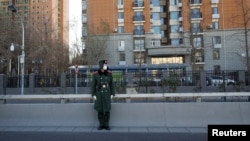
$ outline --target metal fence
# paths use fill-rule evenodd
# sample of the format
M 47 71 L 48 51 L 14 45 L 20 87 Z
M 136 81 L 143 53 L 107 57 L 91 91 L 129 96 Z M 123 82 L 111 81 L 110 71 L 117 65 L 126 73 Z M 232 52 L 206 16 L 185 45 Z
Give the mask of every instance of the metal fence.
M 113 72 L 113 79 L 115 84 L 128 84 L 129 80 L 128 74 L 132 76 L 132 84 L 137 85 L 144 86 L 148 85 L 149 86 L 162 86 L 164 82 L 167 83 L 166 81 L 176 81 L 176 86 L 195 86 L 200 85 L 200 72 L 194 72 L 188 71 L 184 73 L 178 73 L 169 71 L 169 72 L 164 71 L 164 72 L 151 73 L 143 72 Z M 223 71 L 218 73 L 210 72 L 206 72 L 206 79 L 207 85 L 212 85 L 212 79 L 221 79 L 217 81 L 223 82 L 224 79 L 227 83 L 227 79 L 233 80 L 230 83 L 236 84 L 239 80 L 239 71 Z M 80 73 L 76 75 L 74 74 L 66 74 L 66 87 L 76 87 L 76 78 L 77 80 L 77 86 L 82 87 L 86 87 L 90 86 L 92 77 L 91 73 L 88 74 L 84 73 Z M 34 79 L 35 87 L 60 87 L 61 78 L 60 75 L 52 75 L 48 76 L 44 75 L 35 75 Z M 21 85 L 21 76 L 16 75 L 14 76 L 7 76 L 7 88 L 19 88 Z M 29 88 L 29 75 L 25 75 L 24 80 L 24 86 Z M 250 75 L 246 71 L 245 76 L 245 85 L 248 85 L 248 79 L 247 79 Z M 167 85 L 169 84 L 164 84 Z
M 35 75 L 35 82 L 34 80 L 35 84 L 35 87 L 60 87 L 60 75 L 53 75 L 49 76 L 43 75 Z
M 20 88 L 21 86 L 21 82 L 22 84 L 21 79 L 21 75 L 16 75 L 14 76 L 7 76 L 6 82 L 7 84 L 7 88 Z M 29 75 L 24 75 L 24 87 L 27 88 L 29 87 Z
M 248 79 L 250 78 L 250 74 L 244 71 L 229 71 L 213 72 L 209 71 L 195 72 L 187 71 L 183 72 L 167 71 L 155 71 L 157 72 L 149 71 L 138 71 L 136 72 L 112 72 L 114 82 L 117 93 L 126 93 L 126 89 L 131 87 L 135 88 L 140 93 L 167 92 L 177 92 L 181 88 L 182 90 L 178 92 L 186 92 L 202 91 L 210 92 L 217 91 L 248 91 L 245 87 L 248 87 Z M 59 89 L 65 93 L 71 93 L 66 89 L 63 88 L 73 89 L 77 86 L 79 88 L 83 88 L 88 92 L 91 85 L 92 77 L 92 73 L 88 73 L 68 74 L 63 73 L 58 75 L 57 74 L 51 75 L 39 75 L 35 74 L 25 75 L 24 80 L 24 87 L 28 90 L 25 92 L 35 93 L 37 88 L 41 88 L 52 89 L 56 91 L 55 88 Z M 3 87 L 11 89 L 20 88 L 21 86 L 21 76 L 8 76 L 4 77 L 4 83 Z M 32 89 L 29 92 L 28 88 Z

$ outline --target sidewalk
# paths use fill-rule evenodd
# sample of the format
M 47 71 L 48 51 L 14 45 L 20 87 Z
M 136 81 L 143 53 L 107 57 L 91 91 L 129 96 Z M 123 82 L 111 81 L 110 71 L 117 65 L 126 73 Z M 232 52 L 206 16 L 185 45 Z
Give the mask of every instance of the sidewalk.
M 0 126 L 0 132 L 112 132 L 131 133 L 207 133 L 207 128 L 205 127 L 160 127 L 111 127 L 111 130 L 107 131 L 108 130 L 97 130 L 97 127 L 72 127 L 66 126 L 68 127 L 54 126 L 45 126 L 41 127 L 31 126 Z

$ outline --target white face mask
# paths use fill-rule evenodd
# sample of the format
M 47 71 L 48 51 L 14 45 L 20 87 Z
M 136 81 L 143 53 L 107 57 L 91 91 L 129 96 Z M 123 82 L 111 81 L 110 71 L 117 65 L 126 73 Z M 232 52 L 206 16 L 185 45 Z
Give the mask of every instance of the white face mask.
M 107 70 L 107 65 L 105 63 L 103 66 L 104 71 L 105 70 Z

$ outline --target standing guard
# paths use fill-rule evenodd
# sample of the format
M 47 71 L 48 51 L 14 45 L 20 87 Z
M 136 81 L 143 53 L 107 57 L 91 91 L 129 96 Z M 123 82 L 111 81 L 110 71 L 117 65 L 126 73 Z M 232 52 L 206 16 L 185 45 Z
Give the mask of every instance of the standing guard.
M 98 116 L 99 124 L 98 130 L 107 129 L 105 130 L 110 130 L 109 124 L 111 105 L 111 100 L 115 94 L 115 88 L 114 88 L 112 72 L 108 70 L 107 61 L 108 60 L 103 60 L 99 61 L 99 67 L 98 71 L 94 72 L 93 75 L 91 88 L 92 94 L 92 96 L 94 100 L 94 109 L 98 112 Z

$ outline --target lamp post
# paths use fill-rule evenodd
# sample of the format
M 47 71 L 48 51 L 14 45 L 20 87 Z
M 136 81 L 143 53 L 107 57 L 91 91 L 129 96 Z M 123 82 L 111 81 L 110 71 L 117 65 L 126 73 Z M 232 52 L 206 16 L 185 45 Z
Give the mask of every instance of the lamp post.
M 20 19 L 21 24 L 22 28 L 22 47 L 21 45 L 22 50 L 22 54 L 20 56 L 21 72 L 21 95 L 25 94 L 24 93 L 24 69 L 25 59 L 25 55 L 24 46 L 25 48 L 24 39 L 24 25 L 23 18 L 17 14 L 16 14 Z M 14 5 L 10 4 L 9 6 L 8 4 L 8 9 L 12 11 L 14 13 L 18 12 L 17 11 Z M 14 46 L 12 43 L 10 48 L 13 52 L 14 49 Z

